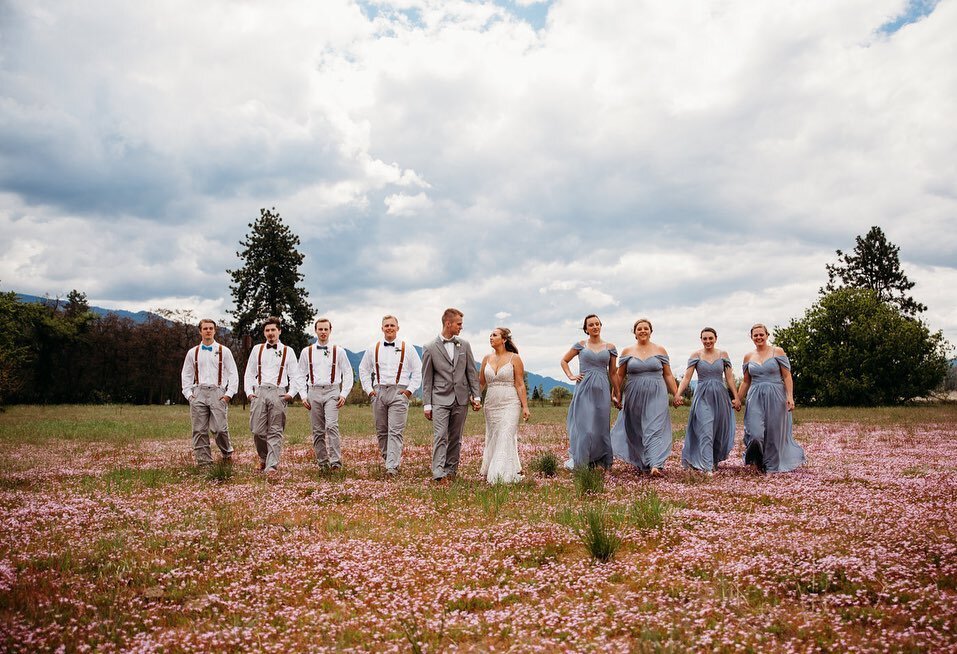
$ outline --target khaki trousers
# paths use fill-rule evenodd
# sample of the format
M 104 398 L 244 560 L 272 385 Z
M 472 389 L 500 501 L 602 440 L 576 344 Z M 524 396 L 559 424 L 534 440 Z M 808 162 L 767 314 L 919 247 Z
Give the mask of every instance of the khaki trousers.
M 256 397 L 251 401 L 250 418 L 250 428 L 258 454 L 265 467 L 265 472 L 278 467 L 283 445 L 283 433 L 286 421 L 286 411 L 287 403 L 283 398 L 285 392 L 274 385 L 262 385 L 256 391 Z
M 326 385 L 314 385 L 309 387 L 307 396 L 311 407 L 310 412 L 314 452 L 319 465 L 341 465 L 341 441 L 338 423 L 339 410 L 337 405 L 339 398 L 340 391 L 338 383 Z
M 407 386 L 393 385 L 379 385 L 375 387 L 376 395 L 372 402 L 373 411 L 379 449 L 387 470 L 397 471 L 401 462 L 403 446 L 403 433 L 407 422 L 409 401 L 403 392 Z
M 214 433 L 215 441 L 224 459 L 229 458 L 233 452 L 228 433 L 228 420 L 227 416 L 228 406 L 222 399 L 225 389 L 212 385 L 203 384 L 196 389 L 190 403 L 190 414 L 192 426 L 192 442 L 194 458 L 198 465 L 208 465 L 213 463 L 211 452 L 209 432 Z

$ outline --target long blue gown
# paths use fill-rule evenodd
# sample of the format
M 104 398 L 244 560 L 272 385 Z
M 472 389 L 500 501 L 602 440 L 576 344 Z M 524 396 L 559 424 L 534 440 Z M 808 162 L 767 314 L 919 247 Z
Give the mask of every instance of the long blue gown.
M 766 472 L 785 472 L 793 470 L 806 462 L 803 448 L 794 440 L 792 432 L 792 414 L 787 409 L 784 383 L 781 374 L 781 367 L 790 370 L 790 363 L 786 355 L 777 355 L 760 364 L 752 360 L 745 364 L 745 371 L 751 375 L 751 384 L 748 390 L 744 421 L 745 462 L 756 461 Z
M 694 366 L 698 379 L 690 409 L 681 459 L 684 466 L 703 471 L 713 471 L 718 463 L 728 458 L 734 444 L 735 426 L 735 416 L 724 376 L 724 370 L 733 364 L 726 358 L 721 358 L 711 363 L 694 356 L 688 363 L 689 368 Z
M 632 464 L 643 471 L 649 471 L 653 468 L 661 469 L 672 449 L 672 428 L 667 389 L 663 376 L 663 365 L 669 365 L 669 358 L 665 355 L 656 355 L 645 359 L 629 355 L 619 358 L 618 366 L 626 366 L 627 376 L 622 398 L 623 407 L 611 431 L 611 439 L 614 456 Z
M 571 348 L 579 352 L 579 368 L 582 380 L 577 382 L 567 415 L 566 423 L 570 444 L 570 454 L 574 466 L 601 466 L 607 469 L 611 467 L 613 460 L 610 436 L 610 421 L 611 401 L 609 377 L 609 361 L 612 356 L 617 356 L 617 350 L 606 348 L 596 353 L 579 343 L 575 343 Z

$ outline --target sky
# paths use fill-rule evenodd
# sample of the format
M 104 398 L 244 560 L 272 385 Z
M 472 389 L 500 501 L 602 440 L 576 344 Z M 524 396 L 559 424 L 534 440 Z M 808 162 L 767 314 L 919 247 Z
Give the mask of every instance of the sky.
M 828 263 L 876 224 L 896 246 L 929 325 L 957 345 L 957 119 L 957 0 L 717 0 L 713 2 L 450 0 L 275 2 L 236 1 L 75 2 L 0 0 L 0 290 L 58 297 L 78 288 L 97 306 L 134 310 L 166 308 L 227 320 L 232 304 L 227 271 L 242 265 L 235 253 L 261 208 L 274 208 L 301 239 L 309 301 L 333 322 L 333 341 L 359 351 L 377 338 L 382 314 L 398 315 L 401 336 L 419 344 L 437 335 L 444 307 L 458 307 L 477 356 L 488 352 L 487 335 L 497 325 L 509 326 L 529 370 L 561 378 L 559 360 L 581 333 L 583 316 L 599 313 L 606 338 L 620 348 L 633 343 L 632 322 L 647 316 L 680 372 L 704 325 L 713 326 L 736 364 L 751 347 L 747 330 L 755 322 L 784 326 L 816 301 Z

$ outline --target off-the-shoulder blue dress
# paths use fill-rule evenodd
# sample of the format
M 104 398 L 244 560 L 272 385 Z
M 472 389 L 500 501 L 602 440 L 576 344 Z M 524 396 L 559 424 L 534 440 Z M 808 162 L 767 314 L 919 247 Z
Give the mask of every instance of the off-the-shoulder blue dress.
M 622 395 L 623 406 L 611 431 L 611 439 L 614 456 L 634 465 L 643 471 L 662 468 L 672 449 L 672 429 L 667 389 L 663 376 L 663 367 L 670 364 L 667 355 L 655 355 L 645 359 L 628 355 L 619 358 L 618 366 L 626 366 L 627 376 Z
M 725 379 L 725 368 L 730 368 L 732 364 L 727 358 L 720 358 L 711 363 L 694 356 L 688 363 L 688 368 L 694 367 L 697 375 L 697 383 L 690 409 L 681 458 L 684 466 L 703 471 L 713 471 L 718 463 L 728 458 L 734 444 L 735 426 L 735 416 Z
M 609 361 L 612 356 L 617 356 L 617 350 L 605 348 L 596 353 L 580 343 L 575 343 L 571 348 L 579 352 L 579 368 L 582 380 L 577 382 L 569 408 L 566 421 L 572 461 L 575 466 L 601 466 L 608 469 L 612 464 L 613 458 L 610 436 L 610 421 L 611 399 L 609 377 Z
M 787 409 L 784 383 L 781 374 L 781 367 L 790 370 L 790 363 L 786 355 L 777 355 L 761 363 L 750 361 L 745 365 L 745 371 L 750 374 L 751 384 L 748 390 L 744 421 L 745 462 L 754 462 L 768 472 L 785 472 L 793 470 L 806 462 L 803 448 L 794 440 L 792 430 L 792 415 Z

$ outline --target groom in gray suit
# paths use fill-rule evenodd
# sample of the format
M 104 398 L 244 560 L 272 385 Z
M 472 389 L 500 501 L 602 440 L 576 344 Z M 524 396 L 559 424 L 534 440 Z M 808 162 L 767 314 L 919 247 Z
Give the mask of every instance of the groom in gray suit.
M 432 473 L 433 481 L 440 482 L 455 476 L 459 462 L 462 436 L 467 415 L 468 403 L 477 412 L 481 407 L 480 391 L 474 358 L 469 343 L 457 337 L 463 326 L 463 313 L 456 308 L 449 308 L 442 314 L 443 333 L 423 348 L 422 361 L 422 385 L 425 417 L 433 422 L 433 442 Z

